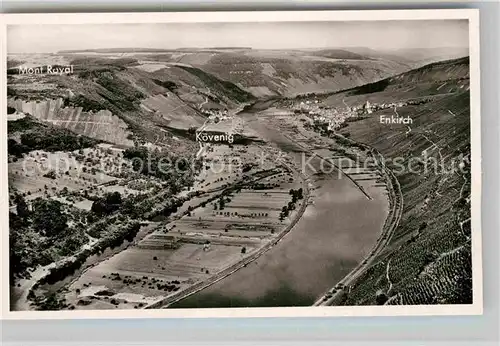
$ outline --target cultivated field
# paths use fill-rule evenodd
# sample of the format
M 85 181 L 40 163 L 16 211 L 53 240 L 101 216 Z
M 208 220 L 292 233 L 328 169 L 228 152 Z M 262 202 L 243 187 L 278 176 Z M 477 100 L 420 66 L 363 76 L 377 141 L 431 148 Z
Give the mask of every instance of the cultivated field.
M 32 151 L 14 162 L 10 163 L 8 168 L 10 187 L 16 190 L 28 200 L 40 197 L 75 197 L 77 204 L 85 201 L 85 195 L 101 196 L 109 192 L 119 192 L 125 196 L 148 192 L 157 187 L 161 187 L 160 183 L 153 180 L 146 181 L 138 177 L 133 171 L 129 161 L 123 159 L 123 150 L 105 145 L 71 152 L 49 152 L 41 150 Z
M 202 170 L 197 180 L 199 185 L 202 180 L 207 191 L 226 188 L 238 181 L 247 182 L 247 186 L 226 192 L 220 190 L 219 195 L 212 193 L 208 200 L 199 199 L 200 206 L 183 208 L 187 213 L 182 217 L 158 227 L 155 231 L 133 246 L 88 270 L 70 286 L 65 298 L 77 309 L 86 309 L 99 307 L 116 308 L 139 308 L 163 299 L 196 283 L 202 282 L 253 254 L 268 243 L 290 224 L 291 220 L 296 216 L 298 205 L 287 210 L 286 216 L 281 215 L 283 208 L 289 208 L 292 199 L 291 191 L 298 191 L 302 185 L 297 177 L 285 170 L 277 171 L 270 175 L 258 178 L 262 167 L 251 167 L 243 172 L 242 166 L 236 166 L 240 173 L 232 175 L 228 172 L 213 174 L 212 170 Z M 254 162 L 259 149 L 242 151 L 226 146 L 210 146 L 208 157 L 212 159 L 216 156 L 219 160 L 219 164 L 228 167 L 229 160 L 236 157 L 244 162 Z M 219 181 L 207 180 L 212 173 Z M 264 168 L 271 169 L 271 163 L 265 163 Z M 303 203 L 298 199 L 297 204 Z

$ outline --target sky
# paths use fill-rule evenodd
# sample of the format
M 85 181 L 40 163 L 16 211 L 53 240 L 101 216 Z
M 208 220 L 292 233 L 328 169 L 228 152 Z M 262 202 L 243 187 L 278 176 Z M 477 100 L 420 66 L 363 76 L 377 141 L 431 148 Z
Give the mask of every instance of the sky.
M 125 24 L 25 25 L 10 25 L 7 30 L 7 53 L 53 53 L 61 50 L 109 48 L 160 48 L 171 49 L 187 47 L 249 47 L 258 49 L 361 47 L 387 50 L 411 48 L 468 47 L 468 20 L 411 20 L 409 21 L 362 21 L 340 22 L 287 22 L 273 23 L 269 22 L 237 23 L 179 23 L 157 24 Z

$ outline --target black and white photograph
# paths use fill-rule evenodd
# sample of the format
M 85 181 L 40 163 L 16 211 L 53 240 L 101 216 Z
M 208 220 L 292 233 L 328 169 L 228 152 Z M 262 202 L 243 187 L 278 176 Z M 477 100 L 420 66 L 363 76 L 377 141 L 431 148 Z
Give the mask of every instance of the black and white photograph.
M 3 121 L 2 181 L 3 315 L 7 318 L 197 317 L 480 314 L 482 310 L 480 199 L 481 195 L 478 14 L 473 10 L 353 11 L 117 14 L 5 15 L 2 83 Z

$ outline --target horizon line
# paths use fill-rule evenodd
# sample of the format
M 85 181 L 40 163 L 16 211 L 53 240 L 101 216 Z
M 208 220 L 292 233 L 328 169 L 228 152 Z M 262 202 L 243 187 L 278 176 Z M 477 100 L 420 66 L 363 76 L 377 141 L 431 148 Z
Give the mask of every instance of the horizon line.
M 301 50 L 325 50 L 332 49 L 347 50 L 355 48 L 357 49 L 362 48 L 377 51 L 389 51 L 408 50 L 419 49 L 423 50 L 442 49 L 469 49 L 469 46 L 446 46 L 428 47 L 382 48 L 375 48 L 367 46 L 340 46 L 318 47 L 293 47 L 273 48 L 269 48 L 226 46 L 199 47 L 189 46 L 184 47 L 168 48 L 144 47 L 120 47 L 98 48 L 66 49 L 62 49 L 57 51 L 45 52 L 7 52 L 7 55 L 12 54 L 56 54 L 76 52 L 90 52 L 102 50 L 117 50 L 118 53 L 121 50 L 135 50 L 138 52 L 150 50 L 157 50 L 158 52 L 165 51 L 188 50 L 192 49 L 193 50 L 251 50 L 272 51 Z

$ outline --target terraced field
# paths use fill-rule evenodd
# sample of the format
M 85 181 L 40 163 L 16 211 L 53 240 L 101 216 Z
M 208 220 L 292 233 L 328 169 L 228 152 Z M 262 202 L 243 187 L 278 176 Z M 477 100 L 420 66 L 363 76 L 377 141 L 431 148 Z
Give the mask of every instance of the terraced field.
M 472 303 L 472 280 L 470 236 L 470 114 L 467 72 L 468 60 L 463 59 L 431 66 L 430 71 L 436 83 L 441 83 L 437 77 L 441 76 L 451 88 L 452 94 L 435 98 L 421 106 L 404 106 L 397 109 L 399 116 L 410 116 L 414 121 L 409 130 L 406 125 L 382 125 L 377 120 L 384 111 L 376 111 L 368 119 L 350 123 L 343 131 L 348 132 L 352 138 L 377 148 L 386 158 L 393 159 L 399 157 L 405 168 L 409 168 L 409 160 L 418 161 L 413 170 L 401 170 L 390 162 L 386 165 L 394 171 L 401 185 L 404 203 L 402 218 L 386 249 L 337 303 L 351 305 L 382 304 L 435 304 Z M 420 78 L 428 78 L 424 69 L 419 74 Z M 465 74 L 454 79 L 457 69 Z M 376 98 L 377 92 L 369 97 Z

